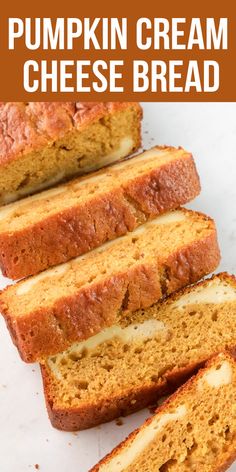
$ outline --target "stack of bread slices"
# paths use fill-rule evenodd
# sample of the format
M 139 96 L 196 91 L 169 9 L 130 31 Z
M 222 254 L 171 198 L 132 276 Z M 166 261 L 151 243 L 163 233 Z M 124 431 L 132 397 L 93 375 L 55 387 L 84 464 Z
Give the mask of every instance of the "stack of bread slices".
M 0 308 L 15 344 L 24 362 L 40 362 L 48 413 L 53 426 L 62 430 L 72 431 L 91 427 L 156 403 L 164 395 L 173 394 L 144 426 L 134 433 L 92 470 L 104 472 L 224 471 L 236 455 L 236 365 L 234 360 L 236 320 L 236 279 L 232 276 L 222 273 L 198 282 L 217 268 L 220 256 L 215 225 L 211 217 L 181 207 L 200 193 L 200 183 L 192 155 L 181 148 L 158 146 L 129 158 L 123 159 L 140 147 L 141 107 L 136 103 L 104 104 L 46 103 L 16 104 L 1 104 L 0 121 L 5 181 L 0 179 L 0 203 L 18 200 L 0 207 L 0 265 L 4 275 L 18 281 L 0 293 Z M 5 134 L 6 118 L 9 130 Z M 46 187 L 52 188 L 36 193 Z

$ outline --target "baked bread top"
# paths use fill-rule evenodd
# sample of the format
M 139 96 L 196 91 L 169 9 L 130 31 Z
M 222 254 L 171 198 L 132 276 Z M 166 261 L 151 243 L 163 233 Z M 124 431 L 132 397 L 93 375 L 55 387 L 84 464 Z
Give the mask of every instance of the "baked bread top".
M 109 113 L 124 109 L 131 105 L 140 110 L 140 104 L 133 102 L 0 102 L 0 165 L 4 165 L 17 158 L 33 150 L 39 150 L 54 141 L 63 136 L 68 132 L 74 129 L 80 130 L 85 126 Z
M 83 104 L 72 102 L 40 102 L 16 103 L 8 102 L 0 104 L 0 170 L 0 204 L 6 204 L 53 186 L 57 183 L 102 167 L 115 162 L 133 153 L 139 148 L 141 140 L 141 127 L 142 109 L 138 103 L 129 102 L 113 103 L 87 103 Z

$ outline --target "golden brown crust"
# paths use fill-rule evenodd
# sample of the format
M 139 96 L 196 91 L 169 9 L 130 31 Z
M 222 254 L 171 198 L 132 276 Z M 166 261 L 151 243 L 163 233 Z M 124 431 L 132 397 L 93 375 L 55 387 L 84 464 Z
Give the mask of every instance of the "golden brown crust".
M 166 260 L 161 261 L 159 268 L 156 261 L 137 265 L 124 272 L 112 277 L 105 281 L 80 289 L 77 294 L 59 299 L 50 309 L 42 307 L 25 316 L 14 316 L 5 305 L 3 299 L 0 299 L 0 307 L 7 324 L 13 340 L 23 360 L 27 362 L 33 362 L 62 351 L 69 347 L 72 343 L 89 337 L 115 322 L 121 310 L 134 311 L 140 308 L 145 308 L 151 305 L 162 297 L 197 281 L 214 270 L 218 265 L 220 256 L 215 227 L 213 221 L 210 220 L 212 229 L 209 235 L 194 243 L 183 247 L 174 253 Z
M 25 316 L 14 317 L 0 300 L 1 311 L 5 319 L 13 340 L 18 349 L 23 360 L 29 362 L 63 351 L 73 342 L 80 339 L 85 339 L 113 323 L 119 311 L 124 303 L 124 299 L 128 299 L 126 309 L 132 311 L 140 307 L 147 307 L 162 296 L 158 269 L 155 264 L 144 264 L 133 267 L 128 271 L 121 273 L 106 280 L 80 290 L 75 295 L 59 299 L 51 309 L 40 308 Z M 33 331 L 34 336 L 30 337 Z
M 166 373 L 162 383 L 157 385 L 152 383 L 145 385 L 138 389 L 134 388 L 119 395 L 114 395 L 113 397 L 94 404 L 85 404 L 78 407 L 74 407 L 61 409 L 54 405 L 53 396 L 50 383 L 50 376 L 45 365 L 41 365 L 41 369 L 43 381 L 46 404 L 49 417 L 52 424 L 55 428 L 66 431 L 74 431 L 87 429 L 112 420 L 121 416 L 126 416 L 148 406 L 153 405 L 162 397 L 175 391 L 175 389 L 188 379 L 190 375 L 194 373 L 203 363 L 185 366 L 181 369 L 176 369 L 171 372 Z
M 216 233 L 215 235 L 211 234 L 203 239 L 199 240 L 177 252 L 172 254 L 164 264 L 163 263 L 166 276 L 166 280 L 164 288 L 162 286 L 163 295 L 168 295 L 176 291 L 185 286 L 196 282 L 216 269 L 220 260 L 220 255 Z
M 126 108 L 132 105 L 142 114 L 142 110 L 139 104 L 134 102 L 34 102 L 0 102 L 0 146 L 1 150 L 0 163 L 0 167 L 7 165 L 13 160 L 18 158 L 34 150 L 39 150 L 63 136 L 68 132 L 74 129 L 80 130 L 85 126 L 109 113 L 109 114 Z
M 131 180 L 124 186 L 117 188 L 91 199 L 84 203 L 57 213 L 19 231 L 0 234 L 0 266 L 4 275 L 15 280 L 35 274 L 47 268 L 67 261 L 105 243 L 107 241 L 115 238 L 135 229 L 140 223 L 136 214 L 142 214 L 142 220 L 146 221 L 165 212 L 176 208 L 188 202 L 199 194 L 200 186 L 198 175 L 191 154 L 182 156 L 178 159 L 148 172 L 140 177 Z
M 236 452 L 234 452 L 225 463 L 214 471 L 215 472 L 225 472 L 233 463 L 236 459 Z
M 234 452 L 225 463 L 214 471 L 215 472 L 224 472 L 232 465 L 236 458 L 236 452 Z
M 169 397 L 159 408 L 155 411 L 159 413 L 165 412 L 166 408 L 178 397 L 180 393 L 185 392 L 187 393 L 192 385 L 196 381 L 203 375 L 205 371 L 217 362 L 218 355 L 214 355 L 208 360 L 203 368 L 199 370 L 196 376 L 191 377 L 187 382 L 178 388 L 174 394 Z M 104 464 L 113 457 L 122 452 L 126 445 L 127 440 L 131 441 L 135 438 L 139 431 L 148 425 L 152 420 L 152 416 L 146 420 L 142 426 L 134 431 L 123 441 L 108 454 L 97 464 L 89 471 L 92 472 L 99 472 L 101 464 Z M 220 464 L 218 468 L 213 472 L 223 472 L 231 465 L 233 461 L 236 456 L 236 454 L 232 454 L 224 464 Z M 228 352 L 224 352 L 224 356 L 228 358 L 230 362 L 235 362 L 234 357 Z

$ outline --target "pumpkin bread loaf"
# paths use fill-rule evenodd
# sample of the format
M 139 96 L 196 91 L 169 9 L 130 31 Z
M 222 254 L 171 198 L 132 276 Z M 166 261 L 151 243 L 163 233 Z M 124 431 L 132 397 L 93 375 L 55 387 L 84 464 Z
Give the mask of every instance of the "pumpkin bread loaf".
M 126 102 L 117 103 L 113 102 L 18 102 L 0 102 L 0 204 L 5 204 L 16 200 L 26 195 L 31 194 L 74 176 L 94 170 L 116 161 L 132 153 L 139 148 L 141 140 L 140 133 L 140 126 L 142 115 L 142 109 L 138 103 Z

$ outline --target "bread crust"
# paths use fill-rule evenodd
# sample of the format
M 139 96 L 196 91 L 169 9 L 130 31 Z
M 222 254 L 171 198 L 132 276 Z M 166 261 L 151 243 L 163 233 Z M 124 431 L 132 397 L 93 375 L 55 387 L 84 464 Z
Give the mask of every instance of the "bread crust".
M 14 343 L 18 349 L 23 360 L 27 362 L 33 362 L 65 350 L 73 343 L 87 338 L 95 334 L 104 328 L 115 323 L 119 316 L 120 312 L 131 312 L 141 308 L 147 308 L 164 296 L 168 295 L 185 286 L 193 283 L 215 270 L 220 260 L 220 255 L 215 226 L 213 221 L 209 219 L 211 230 L 207 236 L 197 241 L 183 247 L 158 263 L 155 260 L 133 266 L 126 271 L 111 277 L 105 280 L 80 289 L 78 293 L 57 300 L 52 307 L 41 307 L 27 315 L 15 316 L 4 303 L 4 297 L 0 298 L 0 308 L 12 337 Z
M 111 114 L 131 106 L 135 108 L 142 118 L 142 110 L 139 104 L 135 102 L 0 102 L 0 146 L 1 150 L 0 161 L 0 167 L 3 171 L 4 167 L 14 160 L 34 150 L 39 150 L 65 135 L 74 129 L 80 130 L 84 127 L 108 114 Z
M 191 377 L 188 381 L 177 389 L 161 406 L 157 408 L 156 412 L 160 413 L 165 412 L 166 407 L 173 402 L 177 398 L 178 400 L 178 395 L 183 392 L 187 392 L 195 381 L 203 375 L 205 371 L 213 365 L 217 360 L 219 355 L 223 354 L 231 362 L 236 360 L 229 351 L 214 355 L 208 360 L 203 368 L 199 370 L 196 376 Z M 146 420 L 142 426 L 134 431 L 123 441 L 108 454 L 97 464 L 88 472 L 99 472 L 100 466 L 104 464 L 118 453 L 122 452 L 125 447 L 127 439 L 132 441 L 136 436 L 141 429 L 142 429 L 152 421 L 152 416 Z M 224 472 L 233 462 L 236 457 L 236 452 L 232 453 L 224 464 L 220 464 L 213 472 Z
M 47 268 L 67 261 L 101 245 L 106 242 L 134 230 L 141 223 L 149 220 L 167 211 L 172 210 L 188 202 L 200 193 L 200 184 L 193 158 L 190 154 L 186 153 L 178 159 L 130 180 L 126 185 L 108 191 L 104 190 L 103 194 L 67 209 L 45 218 L 21 230 L 7 232 L 0 234 L 0 266 L 4 275 L 14 280 L 33 275 Z
M 121 416 L 126 416 L 146 407 L 153 405 L 162 397 L 175 391 L 175 389 L 188 379 L 190 375 L 194 373 L 205 362 L 203 361 L 197 364 L 189 365 L 180 369 L 175 369 L 171 372 L 167 372 L 161 384 L 156 385 L 152 383 L 144 385 L 139 389 L 131 389 L 125 393 L 113 396 L 105 401 L 99 401 L 94 404 L 84 404 L 79 407 L 63 408 L 59 408 L 54 404 L 53 395 L 53 389 L 51 388 L 50 375 L 47 369 L 46 365 L 41 365 L 41 369 L 46 403 L 48 413 L 52 426 L 60 430 L 69 431 L 75 431 L 87 429 L 112 420 Z
M 233 463 L 236 459 L 236 452 L 232 454 L 229 458 L 223 465 L 218 467 L 214 472 L 225 472 Z

